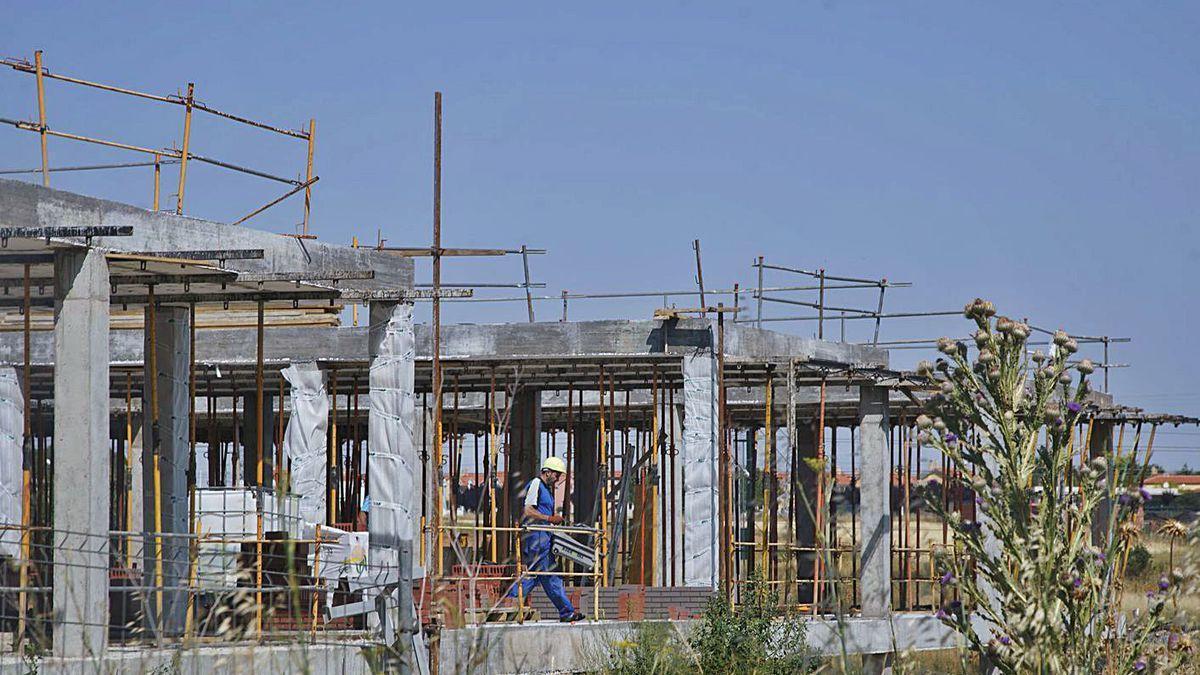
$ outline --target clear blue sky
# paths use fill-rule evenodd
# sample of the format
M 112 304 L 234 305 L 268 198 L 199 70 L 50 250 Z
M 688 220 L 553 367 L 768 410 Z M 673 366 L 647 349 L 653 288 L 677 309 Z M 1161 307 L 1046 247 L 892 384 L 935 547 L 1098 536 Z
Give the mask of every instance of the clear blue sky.
M 428 244 L 430 205 L 432 91 L 445 91 L 445 233 L 447 245 L 535 245 L 551 253 L 532 262 L 545 293 L 688 288 L 693 285 L 691 239 L 702 238 L 707 286 L 754 283 L 750 262 L 758 254 L 781 264 L 915 282 L 888 302 L 893 310 L 955 309 L 977 294 L 994 300 L 1003 311 L 1081 333 L 1133 337 L 1111 357 L 1134 367 L 1113 372 L 1112 385 L 1120 401 L 1200 416 L 1200 368 L 1197 364 L 1200 176 L 1200 7 L 1183 2 L 937 3 L 656 3 L 482 3 L 441 10 L 361 3 L 154 3 L 33 4 L 0 23 L 0 53 L 27 58 L 42 47 L 50 69 L 164 94 L 195 81 L 199 98 L 219 108 L 297 128 L 316 117 L 318 134 L 314 229 L 327 241 L 373 240 L 378 226 L 391 244 Z M 49 84 L 50 126 L 161 147 L 181 139 L 180 109 Z M 201 115 L 192 136 L 196 152 L 293 176 L 302 169 L 303 147 Z M 189 175 L 188 212 L 231 221 L 280 193 L 277 185 L 200 166 Z M 149 205 L 150 177 L 141 169 L 124 174 L 55 176 L 58 187 Z M 36 119 L 33 79 L 6 69 L 0 73 L 0 116 Z M 518 281 L 518 259 L 448 264 L 448 281 Z M 1200 465 L 1200 432 L 1193 427 L 1158 437 L 1163 463 Z M 0 166 L 28 167 L 39 161 L 34 135 L 0 128 Z M 885 340 L 962 332 L 962 319 L 885 324 Z M 572 317 L 649 316 L 652 303 L 595 301 L 572 308 Z M 522 305 L 454 305 L 450 320 L 522 320 Z M 51 145 L 52 164 L 84 163 L 130 156 L 58 141 Z M 298 204 L 288 203 L 256 220 L 258 226 L 286 232 L 298 220 Z M 869 308 L 873 297 L 842 294 L 842 304 Z M 540 304 L 539 319 L 557 319 L 560 305 Z M 910 366 L 920 354 L 896 351 L 893 363 Z M 850 329 L 849 339 L 866 338 L 863 326 Z M 785 329 L 811 334 L 811 323 Z

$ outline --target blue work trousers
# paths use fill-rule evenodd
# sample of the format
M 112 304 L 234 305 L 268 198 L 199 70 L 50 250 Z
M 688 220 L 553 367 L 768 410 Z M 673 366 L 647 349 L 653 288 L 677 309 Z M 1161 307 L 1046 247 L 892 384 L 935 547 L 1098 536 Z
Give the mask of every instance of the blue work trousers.
M 512 585 L 507 597 L 517 597 L 519 584 L 523 598 L 528 598 L 534 587 L 539 584 L 559 612 L 560 619 L 574 615 L 575 609 L 566 594 L 562 578 L 557 575 L 543 574 L 525 576 Z M 551 552 L 551 539 L 549 534 L 544 532 L 535 532 L 526 535 L 523 550 L 523 561 L 529 571 L 546 572 L 555 570 L 556 565 Z

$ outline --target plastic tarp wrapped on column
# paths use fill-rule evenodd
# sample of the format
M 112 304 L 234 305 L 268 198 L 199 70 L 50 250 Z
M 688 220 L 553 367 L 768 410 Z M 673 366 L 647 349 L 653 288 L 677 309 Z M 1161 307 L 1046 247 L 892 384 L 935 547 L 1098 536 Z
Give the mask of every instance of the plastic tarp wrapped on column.
M 0 367 L 0 522 L 9 525 L 19 525 L 22 521 L 22 491 L 24 424 L 24 403 L 22 390 L 16 369 L 12 367 Z M 17 558 L 19 554 L 20 532 L 16 529 L 5 529 L 0 532 L 0 553 Z
M 715 359 L 711 349 L 703 348 L 682 358 L 684 408 L 682 465 L 686 513 L 684 545 L 684 585 L 716 588 L 718 584 L 718 494 L 716 438 L 717 398 Z
M 292 410 L 285 432 L 283 444 L 285 456 L 290 462 L 291 491 L 300 497 L 300 515 L 303 522 L 322 524 L 326 522 L 327 439 L 329 404 L 325 391 L 324 373 L 313 363 L 295 363 L 282 370 L 282 374 L 291 386 Z
M 417 475 L 420 469 L 414 438 L 415 407 L 414 386 L 414 341 L 411 304 L 372 304 L 370 311 L 370 357 L 369 459 L 370 463 L 369 490 L 371 505 L 368 519 L 371 548 L 395 549 L 401 541 L 411 541 L 415 538 L 420 504 Z

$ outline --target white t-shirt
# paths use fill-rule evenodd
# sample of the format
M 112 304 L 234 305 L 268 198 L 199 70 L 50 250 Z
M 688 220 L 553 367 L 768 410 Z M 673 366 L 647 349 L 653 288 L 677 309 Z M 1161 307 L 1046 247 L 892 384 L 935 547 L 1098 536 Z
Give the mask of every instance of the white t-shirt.
M 542 484 L 540 478 L 534 478 L 528 485 L 524 503 L 525 507 L 537 507 L 540 490 Z

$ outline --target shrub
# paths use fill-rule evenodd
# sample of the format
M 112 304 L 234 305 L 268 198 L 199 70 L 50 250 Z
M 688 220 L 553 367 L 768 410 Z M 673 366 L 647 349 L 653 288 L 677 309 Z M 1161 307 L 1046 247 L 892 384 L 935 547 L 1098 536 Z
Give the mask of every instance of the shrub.
M 1149 570 L 1152 559 L 1150 551 L 1142 544 L 1136 544 L 1129 552 L 1124 575 L 1128 578 L 1137 578 L 1146 574 Z
M 781 609 L 778 594 L 757 576 L 742 587 L 742 605 L 732 608 L 725 598 L 715 597 L 710 600 L 702 617 L 692 633 L 689 644 L 703 673 L 752 673 L 761 674 L 809 672 L 817 665 L 808 648 L 805 626 L 801 618 L 789 610 Z
M 1054 333 L 1050 353 L 1027 352 L 1028 324 L 999 316 L 990 302 L 978 299 L 966 306 L 965 315 L 975 323 L 976 360 L 969 360 L 967 345 L 946 337 L 938 341 L 943 357 L 935 364 L 921 362 L 918 372 L 945 382 L 917 421 L 921 440 L 943 452 L 956 468 L 958 487 L 976 494 L 979 520 L 966 520 L 934 499 L 926 503 L 954 530 L 954 551 L 943 551 L 937 560 L 946 594 L 957 599 L 938 610 L 940 620 L 954 628 L 972 651 L 1005 673 L 1042 672 L 1127 673 L 1146 669 L 1149 638 L 1164 626 L 1163 605 L 1177 591 L 1178 581 L 1165 579 L 1148 600 L 1148 610 L 1125 621 L 1122 640 L 1112 640 L 1110 631 L 1119 625 L 1122 563 L 1139 533 L 1131 519 L 1148 496 L 1139 487 L 1135 462 L 1118 462 L 1111 450 L 1080 467 L 1075 464 L 1074 430 L 1088 422 L 1086 409 L 1087 379 L 1095 367 L 1087 358 L 1074 363 L 1077 342 L 1062 330 Z M 973 617 L 983 625 L 982 636 L 974 629 Z M 1094 543 L 1093 529 L 1103 534 Z

